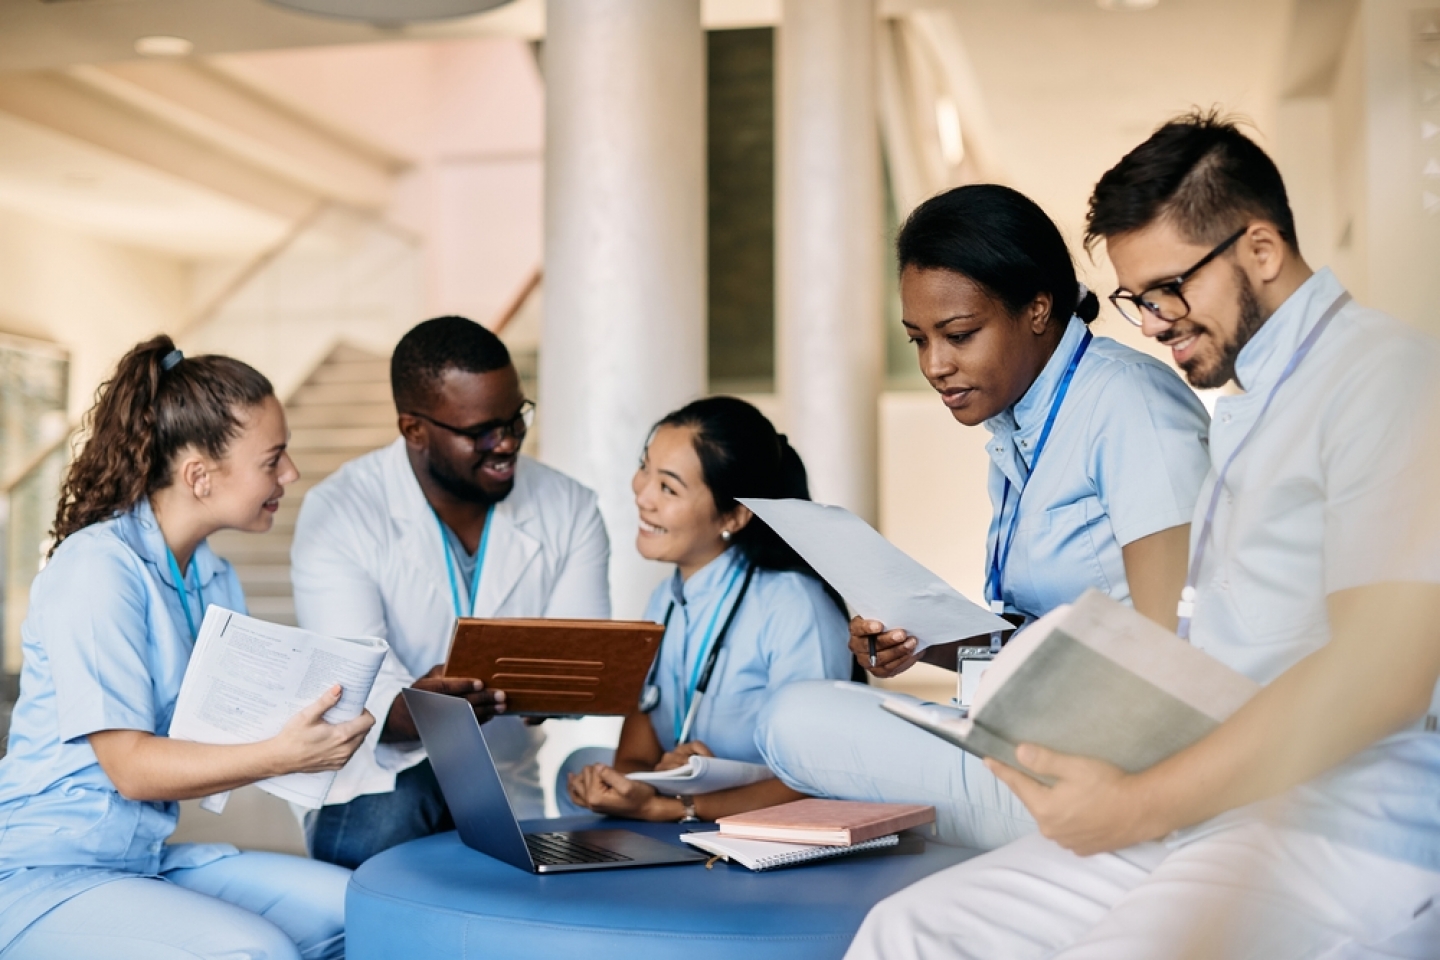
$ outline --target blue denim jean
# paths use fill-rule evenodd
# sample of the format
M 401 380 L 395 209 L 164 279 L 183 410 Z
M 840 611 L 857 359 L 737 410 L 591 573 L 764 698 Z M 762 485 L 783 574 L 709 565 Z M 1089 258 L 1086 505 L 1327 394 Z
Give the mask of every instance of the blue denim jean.
M 454 829 L 454 823 L 428 759 L 397 774 L 394 791 L 385 793 L 362 795 L 346 803 L 325 806 L 307 818 L 307 840 L 311 854 L 315 859 L 353 869 L 374 855 L 399 844 Z

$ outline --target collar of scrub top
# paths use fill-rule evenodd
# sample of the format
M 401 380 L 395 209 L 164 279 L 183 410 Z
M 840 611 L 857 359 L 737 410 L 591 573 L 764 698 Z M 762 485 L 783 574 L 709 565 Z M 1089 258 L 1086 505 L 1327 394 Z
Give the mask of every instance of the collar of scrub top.
M 1266 388 L 1278 378 L 1294 352 L 1318 322 L 1323 312 L 1345 289 L 1329 268 L 1322 268 L 1311 275 L 1270 317 L 1254 334 L 1236 357 L 1236 380 L 1245 394 L 1223 398 L 1227 405 L 1233 405 L 1236 400 L 1261 396 Z
M 202 620 L 204 611 L 203 593 L 220 572 L 223 563 L 203 540 L 196 548 L 183 579 L 178 579 L 178 562 L 172 566 L 173 558 L 147 497 L 142 499 L 121 521 L 128 527 L 126 539 L 144 561 L 155 568 L 155 574 L 159 580 L 176 590 L 181 607 L 185 612 L 192 640 L 198 635 L 199 620 L 194 617 L 186 588 L 192 584 L 199 598 L 198 605 Z
M 664 643 L 676 606 L 688 610 L 689 604 L 719 588 L 719 592 L 701 640 L 697 647 L 690 679 L 681 703 L 677 703 L 674 717 L 676 745 L 680 743 L 696 703 L 697 690 L 701 695 L 708 686 L 709 672 L 705 667 L 708 659 L 713 670 L 712 651 L 718 654 L 719 646 L 733 621 L 743 594 L 753 574 L 753 565 L 745 562 L 742 552 L 732 546 L 688 579 L 682 578 L 678 569 L 673 573 L 670 584 L 671 596 L 664 618 L 665 633 L 652 665 L 651 680 L 643 691 L 641 709 L 650 713 L 660 702 L 659 690 L 652 680 L 658 671 Z M 684 682 L 683 673 L 689 648 L 688 614 L 682 627 L 682 641 L 677 662 L 677 681 Z M 727 605 L 726 600 L 734 592 L 743 575 L 744 582 L 734 600 Z M 728 605 L 729 611 L 722 626 L 720 617 Z
M 453 609 L 458 620 L 466 615 L 465 608 L 460 598 L 459 589 L 458 564 L 454 558 L 446 528 L 438 513 L 431 509 L 439 532 Z M 495 513 L 493 503 L 486 511 L 486 518 L 481 537 L 475 556 L 475 567 L 469 591 L 469 608 L 472 616 L 479 594 L 479 589 Z
M 1015 427 L 1008 440 L 1015 448 L 1015 460 L 1024 471 L 1014 485 L 1005 471 L 1001 504 L 997 514 L 996 537 L 992 547 L 986 581 L 986 594 L 992 611 L 998 615 L 1005 611 L 1003 595 L 1004 571 L 1019 521 L 1021 501 L 1029 479 L 1037 467 L 1079 365 L 1094 337 L 1082 320 L 1072 317 L 1064 336 L 1037 379 L 1011 410 Z M 1012 486 L 1016 488 L 1014 507 L 1010 510 L 1008 525 L 1006 519 Z M 1020 452 L 1022 444 L 1031 448 L 1028 464 Z M 991 636 L 992 651 L 998 649 L 1000 633 Z M 998 437 L 1003 436 L 1001 429 L 991 428 Z M 999 418 L 987 422 L 987 426 Z
M 1228 471 L 1253 435 L 1282 387 L 1296 371 L 1337 314 L 1351 299 L 1349 292 L 1341 288 L 1290 353 L 1273 384 L 1264 394 L 1263 404 L 1248 429 L 1231 450 L 1215 479 L 1204 518 L 1187 571 L 1187 576 L 1177 608 L 1177 635 L 1183 640 L 1189 640 L 1201 566 L 1213 535 L 1213 523 Z M 1289 299 L 1270 319 L 1280 318 L 1280 327 L 1287 332 L 1289 327 L 1304 328 L 1303 318 L 1311 314 L 1306 301 L 1298 304 L 1294 312 L 1281 317 L 1281 311 L 1290 304 Z M 1282 333 L 1262 342 L 1260 354 L 1275 354 L 1274 344 L 1289 339 Z M 1261 395 L 1259 382 L 1249 395 Z M 1268 359 L 1256 367 L 1261 368 L 1272 365 Z

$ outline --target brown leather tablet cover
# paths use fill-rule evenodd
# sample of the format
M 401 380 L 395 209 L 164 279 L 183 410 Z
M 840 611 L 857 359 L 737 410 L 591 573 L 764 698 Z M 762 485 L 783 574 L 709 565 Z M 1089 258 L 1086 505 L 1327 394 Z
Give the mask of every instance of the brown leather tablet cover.
M 506 693 L 507 715 L 626 715 L 637 711 L 645 678 L 656 655 L 664 629 L 659 623 L 634 621 L 540 619 L 461 619 L 457 622 L 443 675 L 481 680 L 489 687 Z

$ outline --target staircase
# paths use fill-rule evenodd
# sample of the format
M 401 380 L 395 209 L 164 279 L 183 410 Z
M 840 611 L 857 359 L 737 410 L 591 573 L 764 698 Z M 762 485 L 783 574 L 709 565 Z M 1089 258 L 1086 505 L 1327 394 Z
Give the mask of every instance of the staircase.
M 290 548 L 300 505 L 307 490 L 348 461 L 391 442 L 397 436 L 396 419 L 389 383 L 389 360 L 383 357 L 344 343 L 337 345 L 285 404 L 291 435 L 289 451 L 302 477 L 287 487 L 270 534 L 258 535 L 226 530 L 209 538 L 213 550 L 233 563 L 243 586 L 250 613 L 257 618 L 293 625 L 296 621 L 290 574 Z

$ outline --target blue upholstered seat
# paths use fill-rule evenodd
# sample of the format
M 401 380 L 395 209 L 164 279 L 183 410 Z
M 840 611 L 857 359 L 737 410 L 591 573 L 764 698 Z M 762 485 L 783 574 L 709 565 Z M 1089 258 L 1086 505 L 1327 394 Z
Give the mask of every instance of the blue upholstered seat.
M 454 832 L 401 845 L 369 860 L 355 872 L 347 896 L 347 958 L 358 960 L 422 957 L 533 960 L 573 957 L 589 960 L 708 960 L 722 958 L 806 960 L 841 957 L 870 906 L 928 874 L 965 860 L 972 852 L 928 842 L 922 854 L 854 857 L 760 874 L 719 862 L 710 870 L 699 864 L 534 876 L 465 847 Z M 673 841 L 688 825 L 627 823 L 622 826 Z M 546 821 L 543 829 L 573 829 L 598 822 L 589 817 Z

